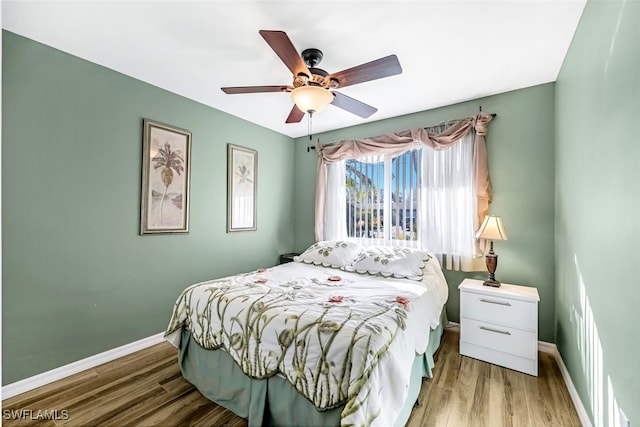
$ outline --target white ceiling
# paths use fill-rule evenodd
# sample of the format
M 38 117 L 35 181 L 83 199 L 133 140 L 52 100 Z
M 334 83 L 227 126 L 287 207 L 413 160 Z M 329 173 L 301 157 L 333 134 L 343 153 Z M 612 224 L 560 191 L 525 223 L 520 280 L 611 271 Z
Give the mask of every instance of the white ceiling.
M 397 54 L 403 70 L 402 74 L 343 88 L 339 92 L 378 108 L 378 112 L 364 119 L 332 106 L 314 116 L 312 130 L 316 133 L 424 110 L 525 87 L 555 81 L 587 0 L 481 1 L 289 1 L 155 1 L 5 1 L 2 6 L 2 27 L 8 30 L 242 118 L 291 137 L 307 135 L 307 119 L 295 125 L 284 123 L 293 103 L 287 93 L 225 95 L 220 86 L 289 85 L 292 81 L 291 73 L 257 32 L 261 29 L 285 31 L 298 51 L 313 47 L 321 49 L 325 56 L 319 67 L 332 73 L 391 54 Z

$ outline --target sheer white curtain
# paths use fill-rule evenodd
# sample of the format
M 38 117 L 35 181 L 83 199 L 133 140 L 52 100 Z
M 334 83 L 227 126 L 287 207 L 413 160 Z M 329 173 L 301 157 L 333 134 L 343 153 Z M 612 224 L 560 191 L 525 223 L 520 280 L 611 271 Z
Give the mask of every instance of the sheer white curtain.
M 327 192 L 325 208 L 325 217 L 324 240 L 342 240 L 347 237 L 346 224 L 346 198 L 345 177 L 346 173 L 345 160 L 327 164 Z
M 474 132 L 470 132 L 457 143 L 444 150 L 434 150 L 429 147 L 423 148 L 422 181 L 420 203 L 419 239 L 428 251 L 439 255 L 444 268 L 455 270 L 471 270 L 475 255 L 474 220 L 477 207 L 476 189 L 473 172 Z

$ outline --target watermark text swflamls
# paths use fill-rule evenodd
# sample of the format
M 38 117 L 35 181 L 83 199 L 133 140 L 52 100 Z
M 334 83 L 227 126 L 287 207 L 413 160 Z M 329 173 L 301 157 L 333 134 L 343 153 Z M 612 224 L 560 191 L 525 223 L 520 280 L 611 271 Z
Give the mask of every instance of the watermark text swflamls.
M 17 410 L 2 410 L 2 418 L 5 420 L 55 420 L 53 421 L 67 420 L 70 418 L 68 410 L 42 410 L 22 409 Z

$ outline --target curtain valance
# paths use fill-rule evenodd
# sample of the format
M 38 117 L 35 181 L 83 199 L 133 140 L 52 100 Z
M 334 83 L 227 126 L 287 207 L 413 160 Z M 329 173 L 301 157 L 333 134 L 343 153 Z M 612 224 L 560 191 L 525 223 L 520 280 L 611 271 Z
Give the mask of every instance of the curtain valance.
M 415 128 L 395 133 L 390 133 L 364 139 L 342 141 L 334 145 L 326 146 L 318 145 L 318 173 L 316 185 L 315 214 L 315 236 L 317 241 L 322 240 L 324 235 L 326 188 L 326 164 L 335 162 L 378 154 L 394 156 L 402 153 L 410 149 L 416 144 L 430 147 L 435 150 L 445 150 L 472 130 L 476 131 L 473 156 L 473 171 L 476 185 L 477 207 L 476 230 L 481 223 L 487 211 L 492 195 L 492 190 L 489 174 L 486 143 L 486 137 L 488 130 L 488 123 L 493 119 L 492 115 L 480 112 L 474 117 L 462 119 L 440 133 L 436 134 L 428 131 L 423 128 Z

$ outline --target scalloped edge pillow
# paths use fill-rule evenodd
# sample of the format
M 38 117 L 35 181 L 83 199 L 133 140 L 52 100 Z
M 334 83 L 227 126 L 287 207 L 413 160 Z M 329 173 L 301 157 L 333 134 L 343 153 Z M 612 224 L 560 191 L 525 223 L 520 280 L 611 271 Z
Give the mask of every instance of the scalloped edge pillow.
M 355 260 L 361 255 L 363 248 L 356 243 L 344 241 L 320 241 L 311 246 L 299 256 L 294 257 L 294 261 L 299 262 L 303 262 L 308 264 L 321 265 L 329 267 L 344 269 L 352 265 Z
M 428 261 L 432 258 L 428 252 L 412 248 L 383 246 L 373 246 L 371 247 L 366 247 L 359 257 L 346 270 L 363 274 L 380 275 L 384 277 L 405 278 L 412 280 L 422 280 L 423 274 L 423 269 Z

